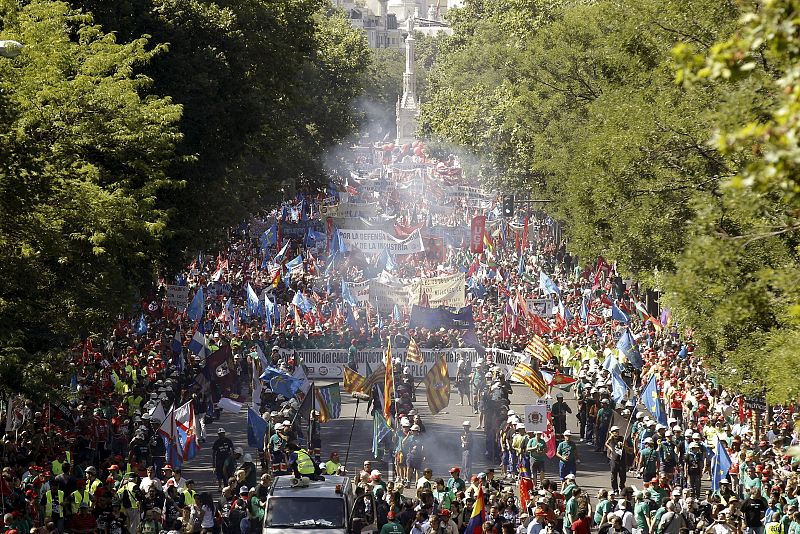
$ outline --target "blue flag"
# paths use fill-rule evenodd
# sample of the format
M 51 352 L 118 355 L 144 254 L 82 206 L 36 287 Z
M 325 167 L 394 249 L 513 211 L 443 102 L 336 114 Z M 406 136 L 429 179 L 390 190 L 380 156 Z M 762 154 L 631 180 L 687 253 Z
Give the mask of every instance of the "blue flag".
M 625 313 L 617 307 L 616 303 L 612 303 L 611 314 L 611 319 L 618 321 L 622 323 L 630 323 L 630 317 Z
M 658 423 L 663 425 L 667 425 L 668 421 L 661 404 L 659 388 L 655 375 L 652 375 L 644 389 L 642 395 L 642 402 L 647 409 Z
M 341 236 L 340 232 L 337 228 L 333 233 L 330 246 L 330 253 L 333 254 L 338 253 L 342 253 L 347 251 L 344 241 Z
M 253 447 L 260 450 L 264 448 L 264 441 L 266 432 L 268 427 L 266 421 L 256 413 L 253 409 L 248 407 L 247 418 L 248 427 L 247 428 L 248 446 Z
M 269 248 L 277 242 L 277 223 L 273 223 L 273 225 L 269 228 L 261 235 L 260 239 L 261 249 L 264 251 L 268 250 Z
M 345 306 L 346 310 L 346 320 L 348 324 L 355 334 L 359 332 L 359 328 L 352 311 L 352 308 L 348 306 Z
M 281 263 L 284 259 L 284 257 L 288 249 L 291 240 L 287 240 L 286 244 L 284 245 L 275 257 L 274 260 L 275 263 Z
M 636 369 L 642 369 L 644 363 L 641 354 L 629 329 L 626 329 L 620 338 L 617 344 L 617 348 Z
M 310 311 L 314 307 L 312 303 L 302 292 L 298 290 L 293 297 L 292 304 L 298 307 L 304 314 Z
M 358 302 L 349 289 L 349 288 L 343 277 L 342 282 L 342 289 L 341 287 L 342 295 L 342 300 L 348 303 L 352 306 L 357 306 Z
M 548 275 L 541 271 L 540 276 L 539 286 L 547 295 L 552 293 L 557 294 L 560 298 L 560 291 L 555 283 Z
M 611 371 L 612 385 L 612 389 L 611 396 L 615 403 L 619 404 L 623 402 L 627 393 L 628 388 L 621 376 L 615 371 Z
M 378 258 L 376 262 L 376 266 L 379 271 L 392 271 L 396 268 L 396 264 L 394 259 L 388 248 L 384 248 L 382 252 Z
M 392 315 L 395 322 L 399 322 L 402 320 L 402 316 L 398 306 L 396 303 L 393 308 L 393 310 Z
M 714 491 L 719 491 L 720 487 L 720 481 L 726 478 L 732 465 L 732 461 L 721 440 L 717 438 L 715 455 L 711 463 L 711 489 Z
M 296 257 L 285 264 L 285 267 L 290 270 L 296 267 L 302 266 L 303 264 L 303 260 L 302 255 L 298 254 Z
M 137 322 L 135 329 L 135 333 L 138 335 L 143 335 L 148 332 L 148 328 L 144 313 L 142 312 Z
M 278 395 L 282 395 L 286 398 L 289 399 L 293 398 L 302 385 L 302 381 L 286 374 L 281 373 L 281 374 L 271 378 L 269 382 L 271 388 L 274 393 Z
M 247 302 L 248 314 L 251 316 L 258 317 L 262 315 L 262 307 L 259 299 L 257 295 L 252 287 L 248 281 L 246 288 L 247 296 Z
M 602 364 L 602 368 L 609 370 L 612 374 L 615 373 L 620 374 L 624 372 L 624 367 L 619 362 L 612 354 L 608 354 Z
M 373 410 L 373 429 L 372 452 L 375 459 L 379 458 L 379 444 L 385 437 L 391 433 L 391 430 L 381 412 L 381 410 Z
M 204 300 L 204 295 L 202 287 L 198 287 L 193 299 L 189 306 L 187 310 L 187 315 L 191 321 L 198 321 L 202 319 L 205 305 Z

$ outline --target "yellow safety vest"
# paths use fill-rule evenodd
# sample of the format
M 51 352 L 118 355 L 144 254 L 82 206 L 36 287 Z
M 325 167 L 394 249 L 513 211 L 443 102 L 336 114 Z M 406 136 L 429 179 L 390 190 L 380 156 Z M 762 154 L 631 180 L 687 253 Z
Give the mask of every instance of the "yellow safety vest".
M 53 516 L 54 505 L 53 496 L 53 490 L 51 489 L 46 493 L 45 498 L 45 517 L 52 518 Z M 58 490 L 58 502 L 56 510 L 58 517 L 64 517 L 64 511 L 63 507 L 65 506 L 64 493 L 62 490 Z
M 133 416 L 132 415 L 139 409 L 143 399 L 140 395 L 135 397 L 128 397 L 129 411 L 129 415 Z
M 53 475 L 56 476 L 62 474 L 63 472 L 62 462 L 56 459 L 51 462 L 51 470 Z
M 135 484 L 132 482 L 128 482 L 126 485 L 121 487 L 117 492 L 117 493 L 122 503 L 123 501 L 123 494 L 128 491 L 128 496 L 131 503 L 131 509 L 138 509 L 138 503 L 134 494 L 133 489 L 135 488 Z M 123 504 L 120 508 L 125 508 Z
M 300 450 L 296 451 L 297 457 L 297 469 L 299 473 L 303 475 L 314 474 L 315 470 L 315 465 L 313 460 L 305 451 Z
M 96 491 L 101 485 L 101 483 L 99 479 L 95 479 L 95 480 L 89 483 L 89 486 L 88 491 L 93 497 Z
M 73 514 L 77 512 L 81 504 L 91 505 L 92 501 L 91 497 L 87 489 L 82 492 L 80 490 L 76 490 L 71 494 L 72 506 L 72 510 Z
M 326 462 L 326 474 L 331 475 L 336 474 L 341 464 L 334 462 L 330 460 Z
M 190 490 L 186 490 L 184 493 L 184 504 L 188 506 L 195 504 L 195 499 L 196 491 Z

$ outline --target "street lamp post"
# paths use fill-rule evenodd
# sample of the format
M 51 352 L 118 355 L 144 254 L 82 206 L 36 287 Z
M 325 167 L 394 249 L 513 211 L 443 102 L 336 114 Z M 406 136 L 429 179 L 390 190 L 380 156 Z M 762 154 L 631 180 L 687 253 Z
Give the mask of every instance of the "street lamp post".
M 0 56 L 8 58 L 12 58 L 17 57 L 21 53 L 23 46 L 20 42 L 12 40 L 0 40 Z

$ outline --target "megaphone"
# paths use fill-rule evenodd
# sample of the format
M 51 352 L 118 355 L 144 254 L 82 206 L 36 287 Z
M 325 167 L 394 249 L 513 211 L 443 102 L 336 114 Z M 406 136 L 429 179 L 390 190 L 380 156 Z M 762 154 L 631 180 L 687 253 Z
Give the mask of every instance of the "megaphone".
M 352 398 L 363 401 L 369 401 L 371 397 L 367 394 L 360 392 L 355 392 L 351 393 Z

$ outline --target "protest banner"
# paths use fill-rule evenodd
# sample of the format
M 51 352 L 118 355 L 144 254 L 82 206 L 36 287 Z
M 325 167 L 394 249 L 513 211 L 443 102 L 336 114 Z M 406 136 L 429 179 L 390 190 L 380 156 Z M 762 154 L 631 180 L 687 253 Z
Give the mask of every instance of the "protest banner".
M 166 305 L 177 310 L 177 311 L 182 312 L 186 311 L 188 304 L 189 286 L 167 285 L 166 300 Z
M 411 284 L 410 290 L 412 295 L 411 304 L 418 304 L 422 301 L 428 300 L 428 307 L 434 308 L 441 306 L 460 308 L 464 307 L 465 303 L 465 273 L 457 273 L 455 274 L 431 278 L 422 278 L 414 280 Z
M 326 206 L 321 206 L 321 216 L 324 218 L 330 217 L 337 218 L 367 218 L 374 217 L 378 211 L 378 203 L 361 203 L 341 202 L 337 204 Z
M 360 282 L 345 282 L 351 294 L 356 299 L 358 306 L 363 307 L 370 301 L 370 281 L 364 281 Z
M 369 281 L 369 296 L 371 301 L 375 306 L 378 312 L 382 314 L 388 314 L 393 312 L 395 304 L 402 311 L 406 311 L 409 307 L 409 303 L 412 297 L 409 286 L 398 283 L 392 283 L 386 280 L 374 279 Z
M 470 251 L 474 253 L 482 253 L 484 244 L 483 239 L 486 223 L 486 216 L 482 215 L 478 215 L 473 218 L 471 223 L 470 240 Z
M 343 378 L 343 372 L 342 368 L 346 365 L 348 357 L 348 349 L 305 349 L 299 350 L 281 349 L 281 356 L 286 357 L 292 355 L 301 358 L 308 371 L 307 376 L 311 379 L 336 379 Z M 450 377 L 456 377 L 459 358 L 463 354 L 468 362 L 476 362 L 479 356 L 477 351 L 471 348 L 453 349 L 422 349 L 423 363 L 419 364 L 406 360 L 407 348 L 398 348 L 392 347 L 393 356 L 400 359 L 402 365 L 410 368 L 412 376 L 420 378 L 425 376 L 430 368 L 438 361 L 439 357 L 443 355 L 448 366 L 448 373 Z M 358 371 L 362 376 L 366 376 L 368 364 L 373 370 L 383 362 L 384 354 L 384 348 L 375 348 L 359 350 L 356 357 Z
M 525 353 L 520 352 L 516 352 L 495 348 L 489 348 L 486 352 L 487 361 L 492 361 L 494 365 L 501 368 L 507 377 L 514 382 L 519 382 L 516 380 L 511 378 L 512 372 L 517 363 L 530 363 L 530 356 Z
M 417 253 L 425 251 L 420 232 L 418 230 L 414 232 L 406 239 L 397 239 L 385 231 L 373 230 L 340 229 L 340 236 L 346 244 L 348 249 L 358 249 L 366 255 L 370 256 L 380 254 L 383 250 L 388 249 L 393 255 L 405 255 Z

